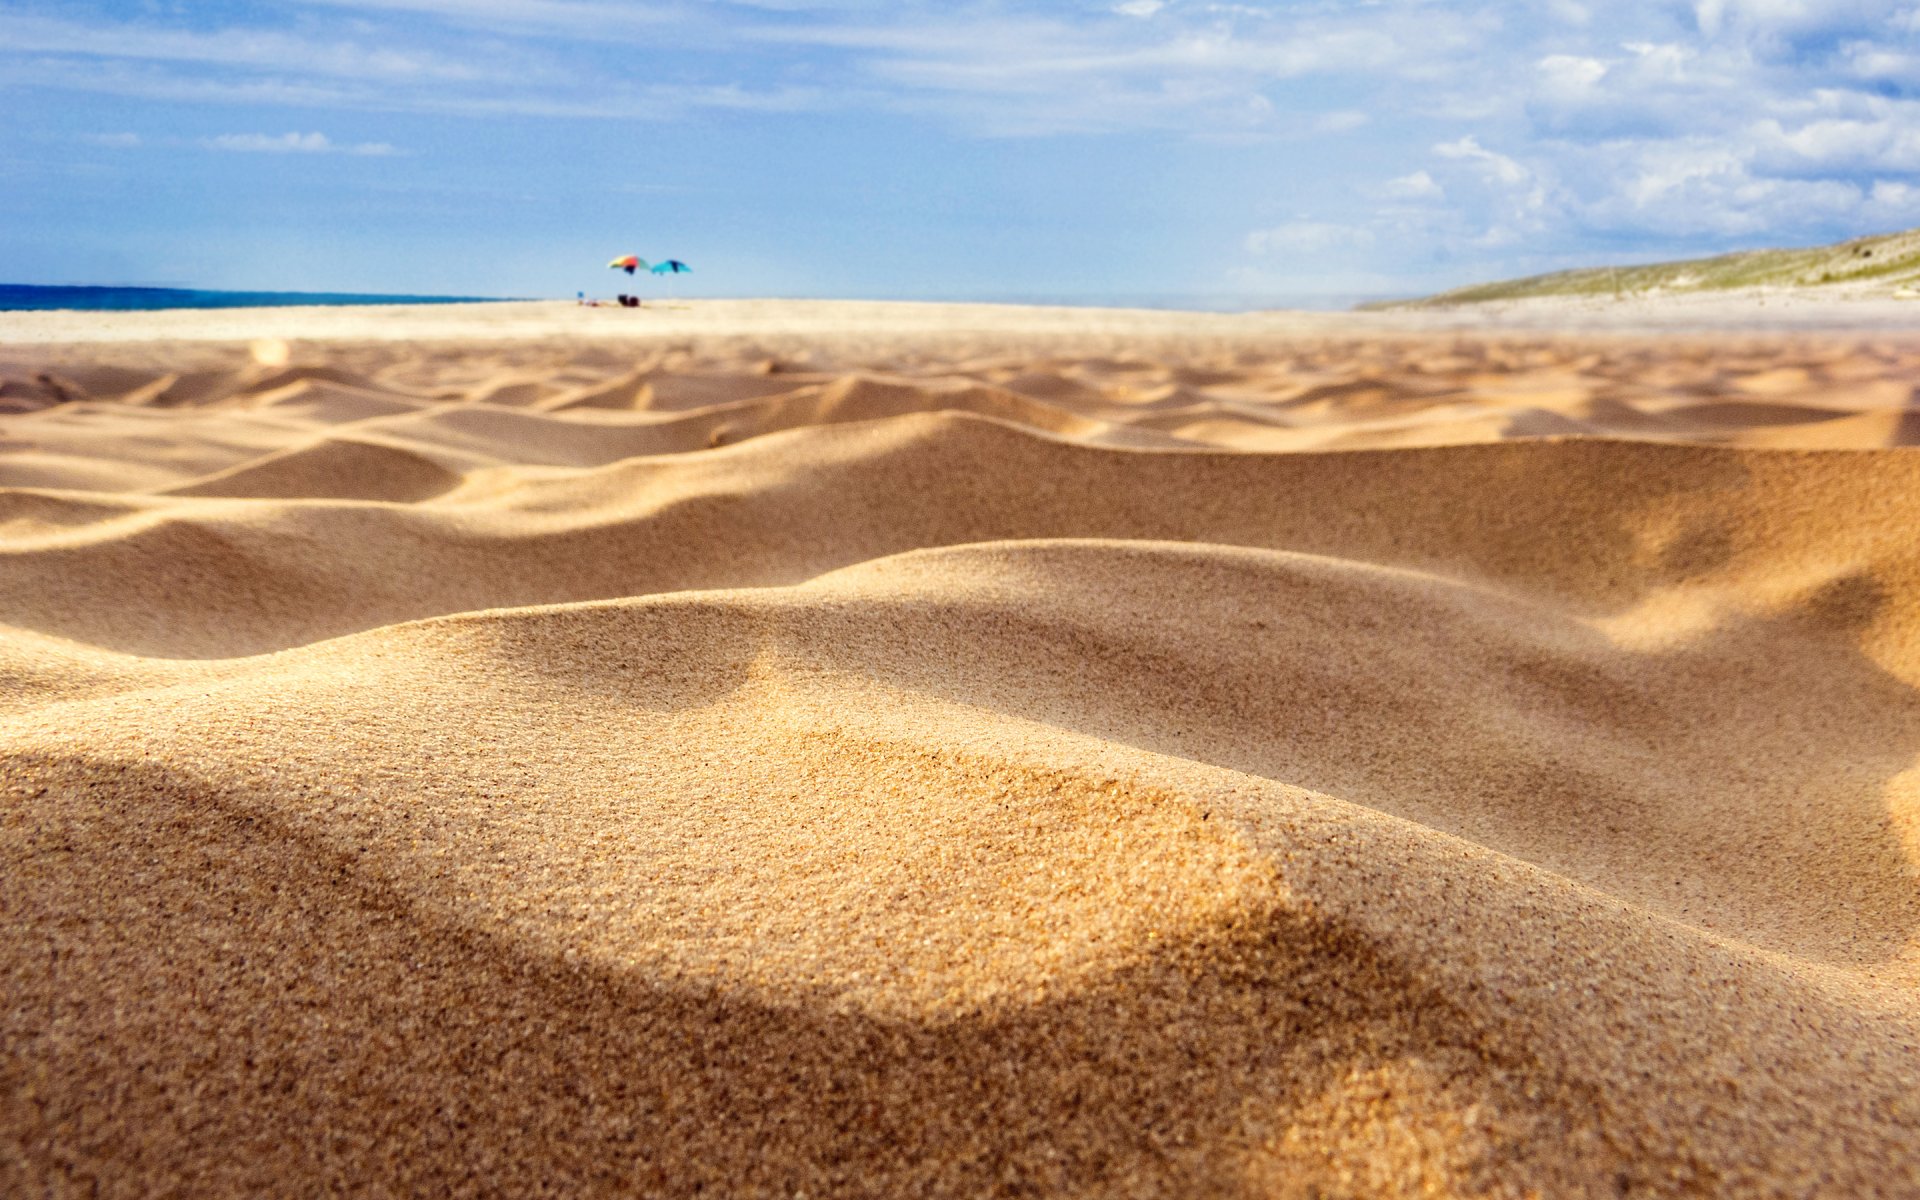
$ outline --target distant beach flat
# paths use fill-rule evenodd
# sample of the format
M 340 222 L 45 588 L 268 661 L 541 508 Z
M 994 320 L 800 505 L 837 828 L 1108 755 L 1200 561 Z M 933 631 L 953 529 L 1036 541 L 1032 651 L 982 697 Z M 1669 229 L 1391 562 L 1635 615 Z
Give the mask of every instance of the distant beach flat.
M 572 301 L 455 301 L 98 312 L 76 311 L 0 312 L 0 345 L 131 342 L 205 343 L 276 339 L 292 342 L 461 341 L 474 339 L 628 341 L 730 338 L 748 339 L 823 338 L 884 348 L 894 338 L 1012 338 L 1030 346 L 1054 339 L 1147 338 L 1179 344 L 1183 339 L 1258 338 L 1324 332 L 1366 337 L 1449 332 L 1642 334 L 1841 330 L 1920 333 L 1920 301 L 1827 288 L 1746 290 L 1630 297 L 1551 296 L 1492 303 L 1362 312 L 1283 310 L 1232 312 L 972 303 L 769 299 L 650 300 L 644 308 L 584 307 Z
M 1676 302 L 1533 301 L 1463 313 L 1231 314 L 837 302 L 691 301 L 633 311 L 549 303 L 3 315 L 0 331 L 0 1194 L 364 1194 L 1260 1197 L 1920 1195 L 1920 318 L 1905 303 L 1758 292 Z

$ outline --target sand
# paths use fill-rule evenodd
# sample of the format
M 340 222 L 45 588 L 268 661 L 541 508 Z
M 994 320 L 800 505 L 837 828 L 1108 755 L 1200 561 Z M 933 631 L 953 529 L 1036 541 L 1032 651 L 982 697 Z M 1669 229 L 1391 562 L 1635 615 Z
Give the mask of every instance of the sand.
M 1361 318 L 737 302 L 634 313 L 564 306 L 0 318 L 0 1195 L 1449 1196 L 1920 1195 L 1920 408 L 1920 323 L 1882 305 L 1787 319 L 1731 309 L 1629 308 Z

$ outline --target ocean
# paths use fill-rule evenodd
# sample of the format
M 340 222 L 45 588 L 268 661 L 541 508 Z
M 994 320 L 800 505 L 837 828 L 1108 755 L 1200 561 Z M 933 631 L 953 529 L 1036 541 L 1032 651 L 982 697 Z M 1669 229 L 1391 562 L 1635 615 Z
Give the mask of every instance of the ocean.
M 126 311 L 303 306 L 337 306 L 383 304 L 430 304 L 480 302 L 499 298 L 447 296 L 209 290 L 155 287 L 59 286 L 0 284 L 0 311 L 80 310 L 85 311 Z

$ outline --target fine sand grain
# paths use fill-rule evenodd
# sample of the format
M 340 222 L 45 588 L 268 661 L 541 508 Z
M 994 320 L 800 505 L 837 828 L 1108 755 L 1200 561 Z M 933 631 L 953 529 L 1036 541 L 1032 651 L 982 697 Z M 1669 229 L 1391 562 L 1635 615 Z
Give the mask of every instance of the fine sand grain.
M 1619 312 L 1556 335 L 1451 316 L 1336 318 L 767 304 L 679 308 L 4 316 L 0 342 L 0 1195 L 1458 1196 L 1920 1196 L 1920 358 L 1888 309 L 1730 335 L 1725 310 L 1655 338 Z

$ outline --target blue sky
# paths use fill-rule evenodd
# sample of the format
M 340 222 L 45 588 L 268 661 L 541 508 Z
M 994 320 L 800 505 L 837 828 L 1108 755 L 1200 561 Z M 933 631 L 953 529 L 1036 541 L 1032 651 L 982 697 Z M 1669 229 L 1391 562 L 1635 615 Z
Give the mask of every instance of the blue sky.
M 1751 245 L 1809 243 L 1920 224 L 1920 4 L 1855 0 L 1546 0 L 1526 5 L 1443 0 L 897 2 L 777 0 L 207 0 L 0 0 L 0 279 L 18 282 L 149 282 L 211 287 L 561 296 L 621 290 L 604 261 L 627 252 L 694 263 L 680 294 L 1275 302 L 1403 293 L 1584 263 L 1644 260 Z

